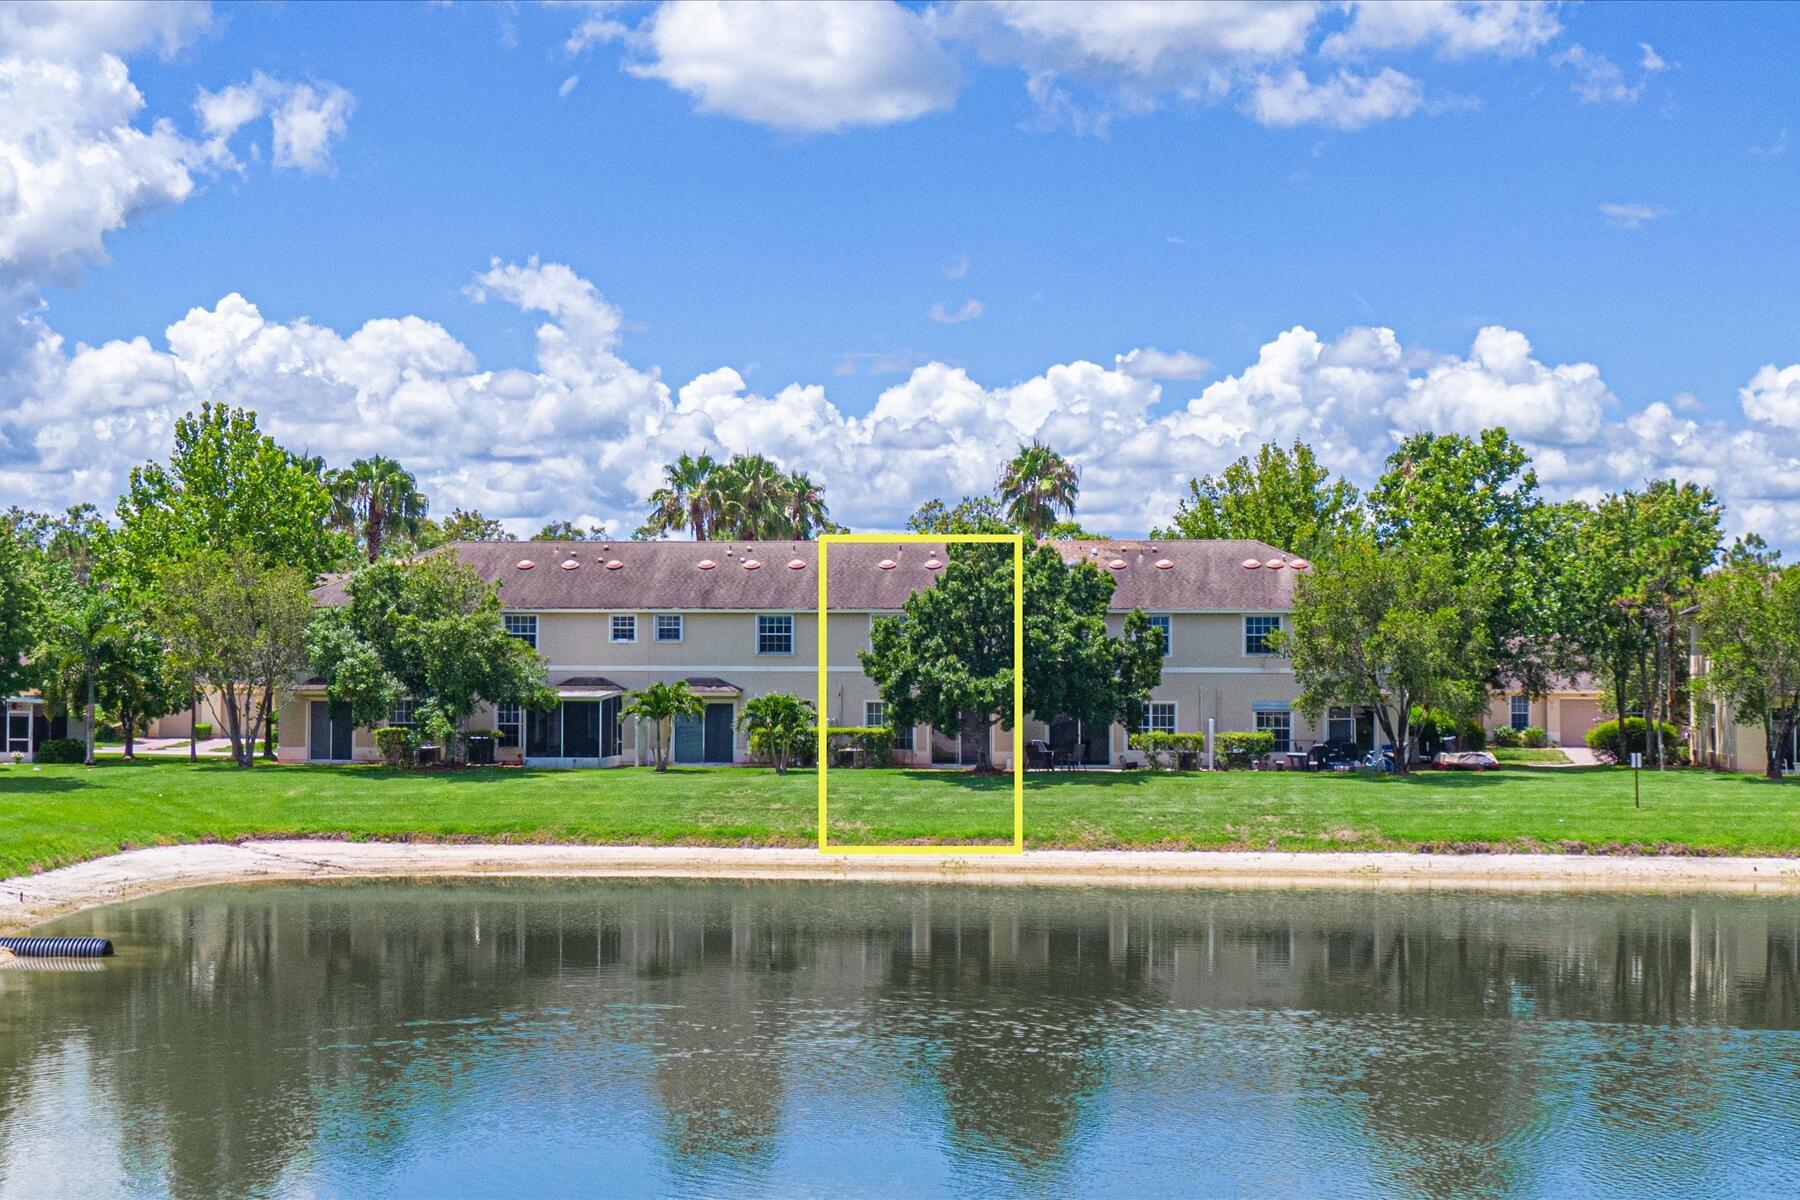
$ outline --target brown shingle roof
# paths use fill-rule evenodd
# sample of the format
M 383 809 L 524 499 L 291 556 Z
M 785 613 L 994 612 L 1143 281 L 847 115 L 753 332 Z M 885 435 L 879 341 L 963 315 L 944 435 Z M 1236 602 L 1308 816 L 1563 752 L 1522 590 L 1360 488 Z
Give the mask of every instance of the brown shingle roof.
M 565 610 L 676 611 L 718 610 L 803 611 L 818 607 L 817 546 L 814 542 L 455 542 L 450 547 L 485 579 L 499 582 L 505 607 L 524 612 Z M 1182 611 L 1278 611 L 1290 608 L 1296 570 L 1290 567 L 1246 569 L 1245 561 L 1300 561 L 1264 542 L 1238 540 L 1100 540 L 1052 542 L 1064 559 L 1093 561 L 1116 580 L 1113 610 Z M 925 565 L 944 556 L 944 542 L 917 544 L 838 544 L 829 549 L 829 600 L 832 610 L 898 610 L 914 590 L 929 586 L 942 573 Z M 343 603 L 345 579 L 335 578 L 321 585 L 313 595 L 322 604 Z M 571 570 L 560 565 L 570 559 L 580 564 Z

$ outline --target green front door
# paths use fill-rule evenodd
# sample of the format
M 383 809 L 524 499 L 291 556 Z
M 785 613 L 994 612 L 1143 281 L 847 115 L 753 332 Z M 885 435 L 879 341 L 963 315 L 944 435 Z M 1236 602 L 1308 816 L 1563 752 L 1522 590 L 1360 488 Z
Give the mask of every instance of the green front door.
M 675 720 L 673 734 L 673 761 L 677 763 L 702 763 L 705 759 L 705 718 L 682 716 Z

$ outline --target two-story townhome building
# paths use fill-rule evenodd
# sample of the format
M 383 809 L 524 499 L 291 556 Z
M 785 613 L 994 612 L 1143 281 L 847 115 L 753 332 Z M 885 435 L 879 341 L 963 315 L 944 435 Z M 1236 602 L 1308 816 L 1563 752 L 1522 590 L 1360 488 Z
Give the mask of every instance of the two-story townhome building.
M 536 648 L 561 703 L 542 713 L 506 706 L 482 708 L 467 725 L 499 731 L 501 760 L 565 766 L 640 764 L 652 760 L 651 734 L 620 713 L 627 695 L 654 682 L 684 680 L 706 701 L 705 715 L 675 728 L 672 752 L 677 763 L 735 763 L 749 760 L 746 736 L 737 724 L 745 699 L 785 691 L 818 702 L 817 547 L 813 542 L 776 542 L 458 542 L 447 548 L 500 588 L 507 630 Z M 1311 566 L 1260 541 L 1143 541 L 1054 542 L 1065 561 L 1091 561 L 1116 581 L 1109 624 L 1115 634 L 1132 608 L 1142 608 L 1166 632 L 1163 677 L 1144 711 L 1145 728 L 1175 732 L 1269 729 L 1281 750 L 1328 738 L 1368 743 L 1373 725 L 1367 714 L 1335 710 L 1314 730 L 1291 707 L 1297 691 L 1290 665 L 1271 645 L 1270 635 L 1286 626 L 1296 577 Z M 881 696 L 858 664 L 876 616 L 898 614 L 913 591 L 932 586 L 948 559 L 944 543 L 840 544 L 829 549 L 828 684 L 823 701 L 831 725 L 886 724 Z M 318 679 L 286 689 L 280 706 L 281 758 L 291 761 L 367 761 L 376 756 L 373 732 L 352 727 L 346 706 L 331 702 Z M 1124 728 L 1086 729 L 1071 720 L 1027 721 L 1025 733 L 1096 766 L 1129 758 Z M 921 726 L 897 731 L 897 757 L 905 764 L 973 763 L 983 734 L 971 721 L 956 735 Z M 1011 734 L 989 730 L 995 763 L 1010 764 Z M 314 593 L 323 605 L 344 602 L 343 584 L 334 581 Z M 391 716 L 397 724 L 411 719 L 404 702 Z

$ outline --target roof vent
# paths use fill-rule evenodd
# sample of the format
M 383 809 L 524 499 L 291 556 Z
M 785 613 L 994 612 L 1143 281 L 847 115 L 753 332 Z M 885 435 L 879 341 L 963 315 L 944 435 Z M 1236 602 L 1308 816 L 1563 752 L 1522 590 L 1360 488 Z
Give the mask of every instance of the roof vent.
M 1252 558 L 1246 558 L 1241 564 L 1243 568 L 1253 570 L 1262 567 L 1262 561 Z
M 756 570 L 760 568 L 761 564 L 759 561 L 752 558 L 746 558 L 741 565 L 746 570 Z
M 570 571 L 578 569 L 580 565 L 579 561 L 572 557 L 563 561 L 560 565 L 561 569 L 566 571 Z
M 515 565 L 517 570 L 530 570 L 536 565 L 531 559 L 521 559 Z
M 616 559 L 611 559 L 605 562 L 605 569 L 610 571 L 617 570 L 623 567 L 623 561 Z
M 1109 568 L 1116 571 L 1126 569 L 1128 565 L 1126 561 L 1120 558 L 1115 558 L 1106 563 Z
M 697 565 L 698 569 L 705 571 L 714 569 L 717 565 L 716 562 L 710 559 L 701 559 Z
M 888 558 L 884 558 L 877 564 L 879 568 L 884 571 L 890 571 L 896 568 L 898 565 L 895 560 Z
M 935 556 L 927 558 L 924 564 L 925 569 L 935 571 L 940 569 L 943 565 L 942 561 Z
M 1269 569 L 1280 569 L 1286 566 L 1285 560 L 1278 558 L 1269 558 L 1263 565 Z
M 1296 571 L 1309 569 L 1311 564 L 1306 559 L 1297 558 L 1288 560 L 1288 567 Z
M 787 563 L 787 567 L 791 570 L 801 570 L 806 567 L 806 563 L 802 560 L 798 558 L 794 558 Z
M 1156 560 L 1154 566 L 1160 570 L 1168 570 L 1173 568 L 1174 564 L 1172 561 L 1165 558 Z

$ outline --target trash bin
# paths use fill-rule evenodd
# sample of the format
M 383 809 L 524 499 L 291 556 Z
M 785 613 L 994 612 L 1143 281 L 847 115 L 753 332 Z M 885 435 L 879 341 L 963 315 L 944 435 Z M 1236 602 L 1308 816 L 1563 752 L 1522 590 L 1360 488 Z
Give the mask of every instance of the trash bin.
M 495 744 L 493 737 L 481 736 L 471 736 L 466 739 L 466 752 L 468 764 L 472 766 L 490 766 L 494 764 Z

